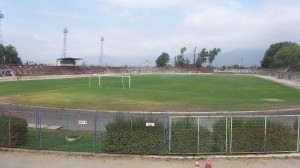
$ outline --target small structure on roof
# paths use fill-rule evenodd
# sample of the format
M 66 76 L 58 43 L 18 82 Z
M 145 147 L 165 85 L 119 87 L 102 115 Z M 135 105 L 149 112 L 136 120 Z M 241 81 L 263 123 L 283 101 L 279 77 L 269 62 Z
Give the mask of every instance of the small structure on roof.
M 65 58 L 66 57 L 57 59 L 59 61 L 61 66 L 76 66 L 76 61 L 79 60 L 83 60 L 79 58 L 73 58 L 69 57 Z

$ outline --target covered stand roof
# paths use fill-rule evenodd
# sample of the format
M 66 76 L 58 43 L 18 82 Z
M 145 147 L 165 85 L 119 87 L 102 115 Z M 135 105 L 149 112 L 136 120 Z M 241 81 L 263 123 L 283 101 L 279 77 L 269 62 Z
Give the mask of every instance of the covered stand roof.
M 67 58 L 63 57 L 65 58 L 60 58 L 56 60 L 60 61 L 60 65 L 63 66 L 75 66 L 76 65 L 76 61 L 79 60 L 83 60 L 81 58 L 77 58 L 65 57 Z

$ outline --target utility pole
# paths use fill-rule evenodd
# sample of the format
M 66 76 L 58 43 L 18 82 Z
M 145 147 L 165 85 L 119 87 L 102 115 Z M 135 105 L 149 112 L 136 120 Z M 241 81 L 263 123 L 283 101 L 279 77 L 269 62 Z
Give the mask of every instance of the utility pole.
M 1 46 L 0 48 L 0 63 L 4 63 L 4 50 L 3 52 L 4 45 L 3 46 L 2 35 L 1 21 L 4 17 L 4 16 L 1 12 L 0 10 L 0 45 L 2 45 L 3 47 L 3 49 Z

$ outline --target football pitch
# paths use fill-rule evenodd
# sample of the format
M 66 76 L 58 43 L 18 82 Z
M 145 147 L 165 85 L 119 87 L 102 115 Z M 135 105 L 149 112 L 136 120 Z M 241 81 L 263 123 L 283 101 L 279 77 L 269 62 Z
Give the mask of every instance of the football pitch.
M 188 74 L 149 74 L 145 75 L 131 75 L 130 88 L 129 87 L 129 78 L 123 78 L 123 85 L 121 77 L 101 77 L 101 83 L 98 76 L 81 78 L 43 80 L 28 80 L 5 82 L 0 82 L 0 101 L 17 104 L 63 108 L 86 109 L 90 109 L 106 111 L 129 111 L 164 112 L 168 111 L 175 112 L 190 112 L 213 111 L 240 111 L 263 110 L 294 108 L 300 108 L 300 90 L 266 80 L 253 76 L 236 75 Z

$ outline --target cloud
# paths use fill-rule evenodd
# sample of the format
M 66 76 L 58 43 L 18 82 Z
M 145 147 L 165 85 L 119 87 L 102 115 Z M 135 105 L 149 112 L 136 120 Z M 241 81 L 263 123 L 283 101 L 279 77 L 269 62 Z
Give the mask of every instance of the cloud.
M 181 47 L 187 47 L 187 53 L 192 51 L 196 45 L 200 49 L 218 47 L 224 51 L 228 51 L 238 48 L 266 48 L 273 43 L 283 41 L 290 41 L 299 42 L 300 32 L 300 1 L 290 0 L 283 1 L 279 0 L 216 0 L 212 1 L 204 0 L 154 0 L 150 1 L 134 0 L 107 0 L 99 1 L 93 0 L 86 2 L 75 0 L 73 1 L 48 1 L 46 5 L 38 1 L 31 5 L 19 2 L 7 6 L 6 18 L 3 23 L 5 30 L 3 34 L 4 39 L 22 50 L 23 55 L 38 59 L 40 55 L 55 59 L 61 55 L 63 35 L 63 28 L 67 26 L 70 31 L 68 35 L 68 51 L 70 56 L 79 57 L 100 56 L 100 38 L 104 35 L 104 56 L 115 56 L 124 57 L 133 56 L 137 57 L 150 56 L 158 56 L 163 52 L 168 52 L 172 57 L 178 54 Z
M 48 16 L 61 18 L 68 19 L 83 19 L 83 17 L 77 12 L 73 12 L 64 10 L 56 9 L 55 11 L 49 10 L 44 10 L 39 12 L 43 15 L 47 15 Z
M 142 0 L 106 0 L 106 4 L 107 3 L 114 6 L 119 6 L 129 8 L 161 8 L 176 5 L 180 4 L 180 3 L 185 1 L 183 0 L 148 0 L 144 1 Z
M 203 40 L 213 43 L 217 43 L 222 42 L 219 44 L 230 49 L 236 47 L 240 47 L 250 45 L 254 47 L 266 46 L 260 42 L 264 43 L 275 40 L 279 36 L 283 34 L 288 35 L 287 31 L 291 31 L 291 27 L 293 27 L 293 34 L 298 34 L 295 28 L 300 28 L 300 24 L 295 20 L 299 19 L 299 3 L 296 5 L 283 4 L 274 3 L 260 4 L 253 8 L 248 9 L 242 6 L 242 4 L 236 1 L 230 1 L 232 2 L 225 5 L 211 2 L 204 4 L 195 4 L 193 8 L 185 11 L 186 13 L 182 22 L 183 26 L 195 33 Z M 287 39 L 291 39 L 291 36 L 286 36 Z

